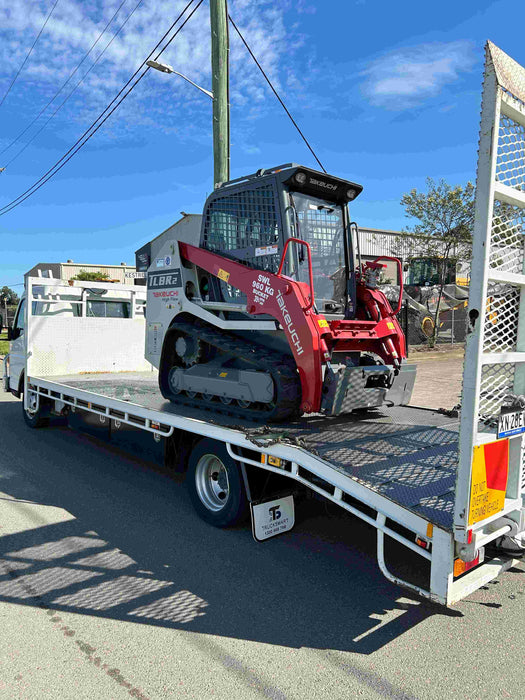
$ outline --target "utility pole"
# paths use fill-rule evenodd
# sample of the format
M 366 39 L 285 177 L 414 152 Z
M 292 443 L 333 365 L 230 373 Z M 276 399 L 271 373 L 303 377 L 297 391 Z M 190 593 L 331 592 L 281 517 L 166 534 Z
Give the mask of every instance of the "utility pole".
M 230 142 L 229 65 L 228 18 L 227 0 L 210 0 L 211 48 L 212 84 L 213 100 L 213 139 L 214 161 L 214 185 L 230 180 Z

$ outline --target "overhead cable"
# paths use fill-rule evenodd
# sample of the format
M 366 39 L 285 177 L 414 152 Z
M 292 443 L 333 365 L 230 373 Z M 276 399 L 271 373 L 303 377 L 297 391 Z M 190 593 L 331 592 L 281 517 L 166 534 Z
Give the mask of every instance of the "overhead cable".
M 29 51 L 10 84 L 0 102 L 0 108 L 14 85 L 23 68 L 28 60 L 36 44 L 49 20 L 59 0 L 55 0 L 55 1 L 42 26 Z
M 90 139 L 113 113 L 150 69 L 148 66 L 125 93 L 126 88 L 134 79 L 178 22 L 196 0 L 190 0 L 171 26 L 118 93 L 97 118 L 75 143 L 45 174 L 23 193 L 9 203 L 0 208 L 0 216 L 6 214 L 27 199 L 51 179 Z M 200 6 L 204 0 L 199 0 L 196 5 L 164 46 L 155 57 L 155 61 L 163 53 L 183 28 Z M 113 104 L 113 108 L 108 110 Z
M 325 174 L 327 172 L 323 165 L 305 136 L 283 101 L 259 62 L 245 39 L 238 28 L 230 15 L 228 15 L 230 22 L 239 36 L 254 61 L 271 89 L 293 124 L 308 148 Z
M 65 98 L 43 124 L 24 145 L 4 166 L 7 167 L 20 156 L 50 122 L 71 97 L 77 89 L 84 81 L 122 30 L 128 21 L 143 2 L 143 0 L 139 1 L 127 16 L 119 28 L 112 37 L 80 80 L 75 85 Z M 81 64 L 101 37 L 126 0 L 123 0 L 117 11 L 100 35 L 89 51 L 59 90 L 37 116 L 19 135 L 10 145 L 13 145 L 37 120 L 40 116 L 54 100 L 77 71 Z M 11 146 L 8 146 L 2 153 Z
M 4 153 L 12 147 L 31 127 L 55 100 L 79 69 L 83 63 L 88 57 L 109 27 L 127 0 L 123 0 L 113 15 L 99 34 L 97 38 L 70 74 L 66 80 L 44 107 L 40 111 L 32 121 L 20 132 L 16 138 L 0 151 L 0 155 Z M 13 158 L 7 165 L 14 160 Z M 131 16 L 131 12 L 127 19 Z M 139 5 L 142 1 L 144 0 L 140 0 Z

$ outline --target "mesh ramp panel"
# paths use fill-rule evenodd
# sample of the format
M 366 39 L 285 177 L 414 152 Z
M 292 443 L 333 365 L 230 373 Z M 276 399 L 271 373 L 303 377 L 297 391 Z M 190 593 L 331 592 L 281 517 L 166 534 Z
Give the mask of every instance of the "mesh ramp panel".
M 525 181 L 525 127 L 503 113 L 500 119 L 499 130 L 498 149 L 496 165 L 496 179 L 506 185 L 521 190 Z
M 525 212 L 519 207 L 495 200 L 491 231 L 489 263 L 491 269 L 495 270 L 521 274 L 524 264 L 523 232 L 525 228 Z
M 525 253 L 525 69 L 491 42 L 487 42 L 479 143 L 471 282 L 470 287 L 467 338 L 463 382 L 460 440 L 460 462 L 457 476 L 454 527 L 457 540 L 467 542 L 469 525 L 483 522 L 483 517 L 470 510 L 474 448 L 497 439 L 498 418 L 516 396 L 525 394 L 525 305 Z M 524 478 L 521 454 L 510 449 L 508 489 L 501 514 L 516 509 Z M 469 523 L 469 517 L 478 519 Z

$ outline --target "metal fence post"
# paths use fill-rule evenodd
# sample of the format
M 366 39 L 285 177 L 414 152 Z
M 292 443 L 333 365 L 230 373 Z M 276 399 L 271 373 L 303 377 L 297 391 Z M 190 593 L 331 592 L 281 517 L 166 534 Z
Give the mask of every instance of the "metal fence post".
M 404 329 L 406 344 L 406 350 L 407 356 L 408 358 L 409 350 L 409 337 L 408 318 L 409 314 L 408 313 L 408 301 L 409 300 L 405 299 L 404 308 Z

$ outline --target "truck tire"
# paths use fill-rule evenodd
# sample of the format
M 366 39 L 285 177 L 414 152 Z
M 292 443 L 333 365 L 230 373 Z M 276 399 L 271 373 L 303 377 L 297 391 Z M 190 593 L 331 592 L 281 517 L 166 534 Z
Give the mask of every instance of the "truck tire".
M 44 427 L 49 424 L 49 412 L 48 407 L 44 406 L 41 398 L 37 410 L 32 411 L 30 406 L 28 411 L 24 405 L 23 394 L 21 395 L 22 401 L 22 409 L 24 421 L 29 428 L 35 429 Z M 35 396 L 32 393 L 31 396 Z
M 211 439 L 203 439 L 197 443 L 190 455 L 186 477 L 190 498 L 195 509 L 201 518 L 212 525 L 221 528 L 231 526 L 245 519 L 248 513 L 248 502 L 246 496 L 241 472 L 239 466 L 229 455 L 224 444 Z

